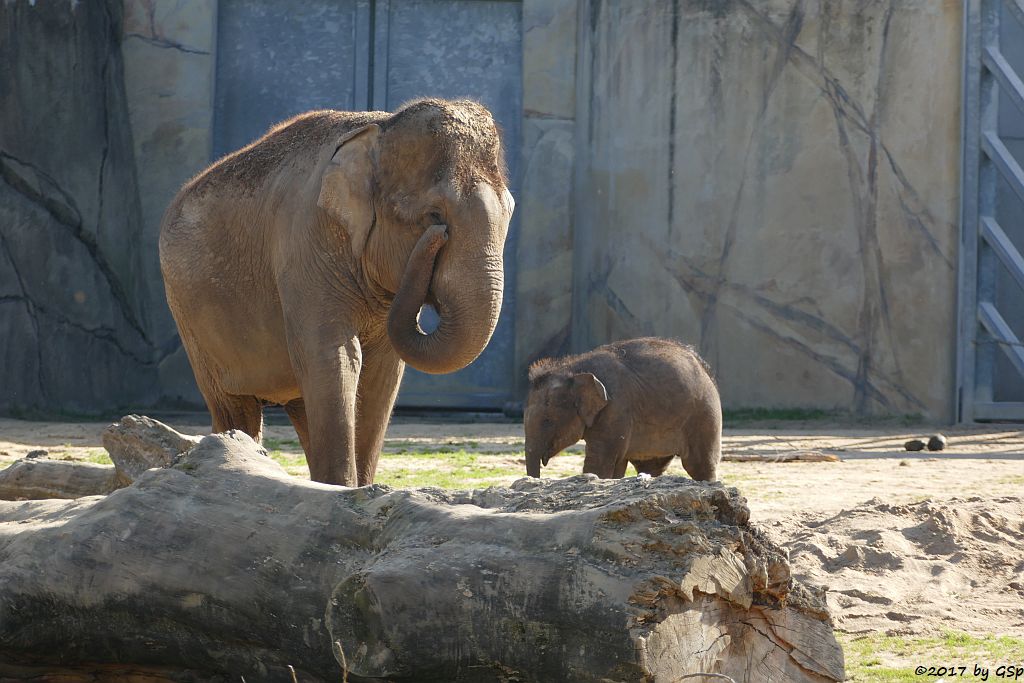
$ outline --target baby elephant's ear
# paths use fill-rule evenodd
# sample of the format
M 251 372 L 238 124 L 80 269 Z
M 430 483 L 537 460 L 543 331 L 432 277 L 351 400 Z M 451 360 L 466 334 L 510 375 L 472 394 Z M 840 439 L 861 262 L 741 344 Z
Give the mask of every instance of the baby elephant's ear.
M 318 206 L 323 209 L 344 228 L 348 236 L 353 257 L 360 258 L 374 219 L 373 199 L 374 175 L 373 157 L 380 131 L 376 124 L 370 124 L 347 134 L 337 141 L 337 148 L 322 175 Z
M 587 427 L 591 426 L 599 413 L 609 401 L 605 385 L 592 373 L 582 373 L 572 377 L 573 392 L 576 398 L 576 404 L 579 414 L 584 421 Z

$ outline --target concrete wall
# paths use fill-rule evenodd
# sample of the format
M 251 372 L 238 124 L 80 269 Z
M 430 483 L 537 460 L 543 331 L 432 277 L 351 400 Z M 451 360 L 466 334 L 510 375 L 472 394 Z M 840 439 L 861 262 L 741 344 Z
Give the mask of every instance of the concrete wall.
M 516 356 L 520 392 L 529 361 L 641 334 L 672 335 L 697 344 L 717 371 L 726 405 L 826 407 L 877 413 L 919 413 L 946 419 L 952 411 L 960 92 L 960 3 L 953 0 L 854 1 L 782 0 L 760 3 L 720 0 L 523 0 L 523 128 Z M 216 3 L 182 2 L 166 5 L 126 0 L 126 75 L 146 224 L 144 240 L 154 236 L 159 214 L 178 184 L 208 160 Z M 179 352 L 162 362 L 161 383 L 181 399 L 189 396 L 188 368 Z M 165 319 L 156 318 L 160 341 L 172 338 Z
M 165 300 L 159 266 L 157 244 L 161 215 L 182 184 L 212 161 L 213 107 L 217 3 L 206 0 L 177 0 L 171 3 L 154 0 L 122 0 L 125 14 L 122 46 L 125 86 L 133 135 L 142 217 L 140 250 L 142 271 L 149 295 L 146 302 L 150 320 L 150 335 L 158 352 L 160 401 L 169 404 L 203 405 Z
M 533 97 L 527 87 L 528 112 L 527 170 L 544 168 L 545 178 L 527 178 L 520 204 L 539 241 L 521 249 L 524 271 L 535 270 L 533 289 L 522 297 L 520 358 L 565 347 L 566 264 L 572 259 L 572 349 L 583 350 L 611 340 L 651 334 L 679 337 L 698 346 L 715 369 L 726 406 L 821 407 L 868 413 L 919 413 L 935 418 L 951 418 L 953 405 L 960 140 L 961 3 L 955 0 L 768 0 L 764 2 L 688 0 L 582 0 L 554 10 L 536 10 L 527 27 L 525 64 L 540 62 L 525 83 L 567 82 L 575 64 L 575 117 L 565 99 Z M 560 181 L 575 168 L 572 204 L 560 206 Z M 577 34 L 568 17 L 577 12 Z M 563 142 L 573 134 L 574 152 Z
M 570 350 L 573 288 L 573 213 L 576 147 L 576 118 L 577 0 L 523 0 L 523 174 L 516 206 L 520 216 L 520 237 L 518 247 L 518 276 L 516 365 L 519 393 L 525 392 L 526 366 L 536 358 L 566 354 Z
M 919 413 L 943 419 L 952 414 L 961 54 L 961 5 L 951 0 L 523 0 L 523 149 L 507 151 L 522 160 L 515 356 L 520 392 L 529 361 L 643 333 L 676 336 L 698 345 L 716 370 L 727 406 L 822 407 L 873 413 Z M 111 310 L 111 330 L 133 315 L 142 332 L 137 355 L 165 402 L 198 399 L 162 299 L 155 245 L 160 215 L 180 183 L 210 162 L 217 6 L 215 2 L 123 0 L 123 81 L 136 169 L 126 166 L 139 188 L 136 261 L 110 246 L 110 269 L 127 299 Z M 15 311 L 15 293 L 0 302 Z
M 0 412 L 16 414 L 58 410 L 82 414 L 152 401 L 157 397 L 154 349 L 148 333 L 150 293 L 141 263 L 140 211 L 120 50 L 122 7 L 119 0 L 73 3 L 60 0 L 0 2 L 0 186 Z

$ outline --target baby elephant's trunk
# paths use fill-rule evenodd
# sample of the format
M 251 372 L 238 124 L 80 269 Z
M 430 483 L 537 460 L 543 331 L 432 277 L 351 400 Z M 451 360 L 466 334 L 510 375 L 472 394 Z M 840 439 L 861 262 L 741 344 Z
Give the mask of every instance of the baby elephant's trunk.
M 527 473 L 529 477 L 540 478 L 541 462 L 541 458 L 538 452 L 534 449 L 527 448 L 526 455 Z

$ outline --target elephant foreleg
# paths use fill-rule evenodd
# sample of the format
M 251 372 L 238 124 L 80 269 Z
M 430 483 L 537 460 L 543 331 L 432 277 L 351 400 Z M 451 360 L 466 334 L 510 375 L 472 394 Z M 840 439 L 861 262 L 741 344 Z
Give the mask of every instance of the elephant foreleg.
M 601 478 L 620 478 L 624 476 L 627 464 L 626 452 L 628 443 L 624 440 L 614 439 L 595 441 L 588 440 L 586 446 L 583 473 L 591 473 L 596 474 Z
M 355 450 L 356 396 L 361 363 L 361 350 L 357 339 L 353 336 L 339 344 L 324 343 L 321 349 L 302 355 L 294 363 L 300 369 L 299 377 L 307 436 L 304 446 L 311 479 L 318 482 L 348 486 L 358 486 Z M 294 407 L 290 413 L 299 411 Z
M 629 450 L 631 437 L 628 417 L 606 408 L 598 417 L 593 426 L 583 433 L 586 444 L 583 472 L 596 474 L 601 478 L 623 478 L 628 464 L 627 454 Z
M 356 459 L 358 482 L 360 486 L 372 484 L 388 424 L 404 370 L 404 364 L 388 343 L 383 342 L 376 346 L 364 348 L 363 364 L 359 376 L 356 431 Z

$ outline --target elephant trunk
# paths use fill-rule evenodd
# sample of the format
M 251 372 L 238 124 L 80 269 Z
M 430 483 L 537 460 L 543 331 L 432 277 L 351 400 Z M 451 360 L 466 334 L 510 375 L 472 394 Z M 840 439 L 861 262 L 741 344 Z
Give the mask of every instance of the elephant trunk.
M 527 474 L 529 477 L 540 478 L 541 466 L 541 458 L 538 451 L 529 449 L 526 450 L 526 458 Z
M 438 252 L 448 239 L 445 225 L 434 225 L 427 229 L 412 252 L 388 316 L 387 325 L 388 336 L 398 355 L 415 369 L 432 374 L 442 374 L 456 371 L 471 363 L 485 348 L 497 323 L 502 301 L 503 281 L 502 261 L 485 255 L 467 258 L 446 254 L 444 268 L 438 268 L 438 277 L 434 277 Z M 426 335 L 418 325 L 417 316 L 429 293 L 432 279 L 434 283 L 433 293 L 440 320 L 438 328 Z

